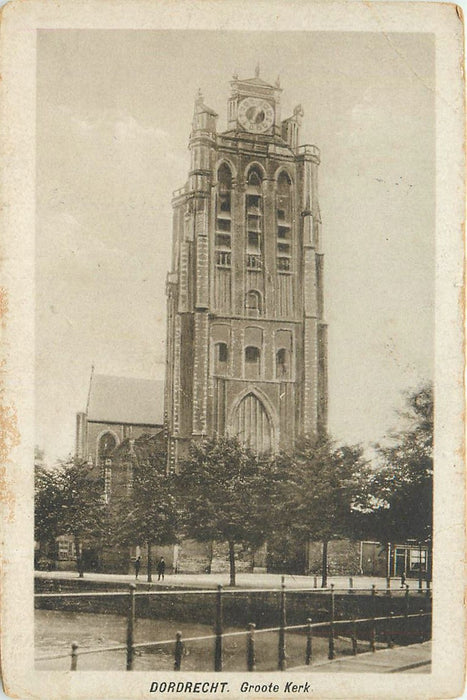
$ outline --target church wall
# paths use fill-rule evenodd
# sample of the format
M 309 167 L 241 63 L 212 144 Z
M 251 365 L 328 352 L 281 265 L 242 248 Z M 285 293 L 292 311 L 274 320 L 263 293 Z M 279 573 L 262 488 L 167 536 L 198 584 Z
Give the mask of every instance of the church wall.
M 154 435 L 161 431 L 162 426 L 149 426 L 110 423 L 87 421 L 87 451 L 86 458 L 91 457 L 95 465 L 97 458 L 98 441 L 101 435 L 108 432 L 116 436 L 118 444 L 127 438 L 132 438 L 136 439 L 145 434 Z

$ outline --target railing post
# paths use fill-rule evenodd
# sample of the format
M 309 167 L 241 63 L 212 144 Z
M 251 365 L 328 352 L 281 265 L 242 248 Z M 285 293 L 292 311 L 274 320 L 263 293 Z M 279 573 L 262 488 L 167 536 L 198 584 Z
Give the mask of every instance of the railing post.
M 247 644 L 247 670 L 252 672 L 256 670 L 255 644 L 255 623 L 248 623 Z
M 353 577 L 351 576 L 349 576 L 349 589 L 348 593 L 351 594 L 353 593 Z
M 372 622 L 371 620 L 370 639 L 370 650 L 374 653 L 376 650 L 376 646 L 375 642 L 376 638 L 376 623 L 375 619 L 376 615 L 376 587 L 373 583 L 371 593 L 371 614 Z
M 285 581 L 285 577 L 282 575 L 281 582 L 280 605 L 279 639 L 278 644 L 278 668 L 281 672 L 286 670 L 286 658 L 285 637 L 286 615 Z
M 409 619 L 408 617 L 410 608 L 409 595 L 409 586 L 410 585 L 406 584 L 405 596 L 404 623 L 405 642 L 408 642 L 409 634 Z
M 389 626 L 389 628 L 387 636 L 387 644 L 388 648 L 393 648 L 394 646 L 394 642 L 393 637 L 394 613 L 392 610 L 390 613 Z
M 215 632 L 216 636 L 215 640 L 214 659 L 214 671 L 222 671 L 222 645 L 223 623 L 222 589 L 222 585 L 218 585 L 216 597 L 216 609 Z
M 419 613 L 419 638 L 421 643 L 424 642 L 425 633 L 424 632 L 424 610 L 420 608 Z
M 174 664 L 174 671 L 180 671 L 183 652 L 182 634 L 179 630 L 176 633 L 176 638 L 174 656 L 175 657 Z
M 352 654 L 357 656 L 358 650 L 357 627 L 356 619 L 354 614 L 352 617 L 351 637 L 352 649 Z
M 71 671 L 76 671 L 77 669 L 77 660 L 78 656 L 77 652 L 78 646 L 77 642 L 73 642 L 71 645 L 71 650 L 72 648 L 71 655 Z
M 312 625 L 311 627 L 312 621 L 310 617 L 307 620 L 306 637 L 307 635 L 306 649 L 305 664 L 310 666 L 312 659 Z
M 135 613 L 135 592 L 136 586 L 134 583 L 130 583 L 129 588 L 129 602 L 127 624 L 127 655 L 126 670 L 129 671 L 133 670 L 133 666 L 134 650 L 133 645 Z
M 334 623 L 335 609 L 334 588 L 334 584 L 330 584 L 330 613 L 329 636 L 329 642 L 328 659 L 331 660 L 335 658 L 334 641 Z

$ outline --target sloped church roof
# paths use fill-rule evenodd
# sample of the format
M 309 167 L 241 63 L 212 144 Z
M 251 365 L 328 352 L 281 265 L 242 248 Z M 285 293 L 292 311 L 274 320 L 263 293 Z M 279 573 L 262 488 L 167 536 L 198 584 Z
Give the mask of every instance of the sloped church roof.
M 164 381 L 97 374 L 93 374 L 91 379 L 87 411 L 87 421 L 139 425 L 163 425 L 164 401 Z

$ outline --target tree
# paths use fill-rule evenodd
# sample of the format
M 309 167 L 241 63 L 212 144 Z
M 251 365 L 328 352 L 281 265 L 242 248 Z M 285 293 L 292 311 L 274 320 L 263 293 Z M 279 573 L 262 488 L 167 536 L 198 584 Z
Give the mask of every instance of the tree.
M 174 477 L 166 474 L 167 456 L 165 446 L 157 436 L 144 435 L 134 441 L 126 440 L 117 449 L 114 455 L 114 461 L 126 465 L 131 474 L 131 482 L 123 492 L 111 501 L 111 506 L 114 536 L 122 544 L 132 545 L 145 543 L 148 552 L 147 565 L 147 579 L 149 583 L 152 579 L 151 546 L 176 543 L 179 518 L 175 493 Z
M 432 502 L 433 490 L 433 426 L 434 416 L 433 391 L 431 386 L 425 386 L 407 397 L 407 410 L 402 414 L 408 426 L 392 436 L 387 444 L 376 446 L 381 465 L 372 478 L 370 488 L 375 500 L 373 512 L 368 523 L 382 543 L 403 542 L 409 539 L 415 539 L 419 544 L 431 542 L 433 510 Z
M 61 495 L 56 472 L 48 469 L 39 463 L 36 463 L 35 470 L 34 485 L 35 489 L 34 512 L 34 536 L 36 541 L 45 546 L 45 553 L 49 554 L 51 547 L 54 552 L 56 538 L 61 534 L 60 527 L 61 505 Z
M 330 540 L 339 537 L 348 537 L 354 528 L 356 509 L 363 507 L 367 499 L 368 468 L 359 447 L 336 446 L 328 436 L 322 435 L 318 437 L 306 437 L 299 439 L 293 451 L 278 455 L 275 466 L 276 475 L 273 501 L 276 521 L 283 529 L 293 533 L 300 541 L 321 540 L 323 549 L 322 564 L 322 588 L 327 586 L 328 556 L 328 544 Z
M 264 495 L 264 485 L 267 480 L 267 462 L 261 462 L 255 454 L 236 439 L 227 437 L 217 437 L 192 445 L 189 459 L 183 464 L 179 480 L 179 494 L 184 513 L 184 529 L 187 536 L 204 542 L 213 541 L 228 542 L 229 552 L 230 586 L 236 586 L 235 545 L 245 544 L 257 547 L 264 542 L 266 535 L 266 517 Z
M 100 537 L 104 533 L 106 521 L 106 508 L 102 495 L 102 480 L 95 477 L 88 464 L 73 459 L 52 469 L 36 464 L 35 473 L 35 539 L 49 545 L 54 542 L 59 535 L 70 534 L 74 540 L 79 576 L 83 576 L 82 546 L 85 539 Z
M 99 539 L 105 534 L 107 525 L 107 508 L 103 494 L 103 479 L 95 476 L 93 468 L 83 461 L 73 459 L 61 465 L 55 475 L 59 496 L 59 524 L 60 534 L 70 534 L 74 540 L 79 576 L 83 577 L 84 573 L 83 552 L 83 544 L 85 540 Z

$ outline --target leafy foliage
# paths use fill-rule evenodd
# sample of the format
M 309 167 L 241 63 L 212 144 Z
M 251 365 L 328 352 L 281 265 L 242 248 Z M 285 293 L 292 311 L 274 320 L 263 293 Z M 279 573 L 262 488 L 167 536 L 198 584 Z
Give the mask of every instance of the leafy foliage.
M 77 555 L 77 565 L 82 576 L 81 551 L 83 540 L 100 539 L 105 533 L 107 521 L 107 510 L 102 497 L 103 487 L 101 479 L 95 477 L 93 470 L 88 464 L 77 460 L 71 460 L 61 464 L 58 468 L 49 470 L 41 466 L 36 466 L 35 479 L 35 538 L 40 541 L 50 542 L 60 535 L 69 534 L 74 538 Z
M 329 540 L 339 537 L 348 537 L 354 532 L 357 521 L 355 514 L 357 509 L 364 507 L 368 498 L 368 467 L 363 458 L 361 449 L 357 447 L 343 446 L 336 446 L 328 436 L 321 435 L 317 437 L 304 437 L 298 440 L 295 448 L 292 452 L 279 454 L 275 460 L 274 477 L 271 483 L 271 492 L 270 501 L 276 514 L 274 528 L 293 534 L 298 541 L 319 540 L 323 541 L 323 586 L 326 582 L 327 570 L 327 544 Z
M 57 536 L 61 535 L 60 524 L 61 495 L 57 478 L 57 473 L 48 469 L 40 464 L 35 464 L 35 471 L 34 485 L 35 491 L 35 501 L 34 534 L 36 541 L 49 544 L 54 542 Z
M 257 547 L 264 542 L 267 531 L 266 523 L 267 515 L 265 507 L 265 486 L 267 482 L 268 464 L 261 462 L 255 454 L 236 439 L 228 437 L 216 437 L 201 443 L 194 443 L 191 450 L 190 457 L 183 465 L 178 481 L 180 498 L 184 513 L 184 530 L 187 535 L 201 541 L 216 541 L 229 542 L 231 585 L 235 585 L 235 570 L 234 545 L 242 543 Z
M 151 580 L 151 570 L 150 547 L 155 544 L 164 545 L 176 542 L 179 517 L 175 493 L 174 478 L 166 473 L 167 457 L 165 447 L 156 437 L 145 435 L 134 441 L 125 440 L 114 453 L 114 463 L 120 463 L 120 467 L 125 466 L 131 473 L 131 486 L 127 488 L 115 499 L 111 500 L 112 531 L 116 540 L 122 544 L 146 544 L 148 548 L 148 580 Z
M 393 435 L 389 444 L 377 447 L 382 466 L 375 474 L 372 480 L 371 489 L 376 499 L 376 504 L 370 523 L 378 538 L 383 542 L 402 542 L 408 539 L 415 539 L 420 542 L 431 540 L 433 511 L 432 504 L 433 474 L 433 426 L 434 416 L 433 393 L 431 386 L 426 386 L 408 397 L 408 406 L 404 417 L 409 425 L 405 430 Z

